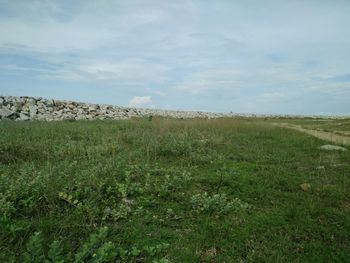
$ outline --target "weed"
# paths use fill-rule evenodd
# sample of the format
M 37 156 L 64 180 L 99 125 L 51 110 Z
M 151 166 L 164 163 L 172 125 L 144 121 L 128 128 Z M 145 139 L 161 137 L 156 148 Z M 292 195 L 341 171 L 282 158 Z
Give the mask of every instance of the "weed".
M 204 212 L 211 213 L 221 214 L 225 214 L 232 211 L 241 211 L 247 209 L 251 207 L 248 203 L 241 201 L 238 197 L 231 200 L 228 199 L 225 194 L 220 194 L 208 195 L 207 191 L 204 193 L 193 195 L 190 200 L 193 210 L 198 213 Z

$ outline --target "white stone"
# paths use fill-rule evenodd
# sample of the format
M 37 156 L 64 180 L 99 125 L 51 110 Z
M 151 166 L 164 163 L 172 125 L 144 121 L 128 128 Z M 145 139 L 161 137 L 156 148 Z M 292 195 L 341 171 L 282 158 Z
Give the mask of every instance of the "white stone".
M 25 121 L 30 120 L 30 117 L 27 115 L 23 113 L 20 113 L 19 116 L 19 118 L 15 120 Z
M 0 108 L 0 114 L 1 118 L 7 118 L 11 117 L 11 114 L 12 116 L 15 112 L 10 110 L 6 108 L 2 108 L 1 110 Z
M 96 111 L 96 108 L 92 106 L 89 106 L 88 111 L 93 112 L 91 111 Z
M 30 105 L 29 108 L 30 118 L 35 118 L 38 111 L 38 107 L 35 105 Z
M 36 100 L 34 98 L 30 98 L 27 100 L 27 104 L 30 105 L 36 105 Z

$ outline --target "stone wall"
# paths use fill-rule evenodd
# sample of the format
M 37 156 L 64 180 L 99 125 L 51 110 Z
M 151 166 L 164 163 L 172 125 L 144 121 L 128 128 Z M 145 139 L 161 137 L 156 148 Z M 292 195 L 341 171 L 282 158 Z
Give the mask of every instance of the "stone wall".
M 102 119 L 100 120 L 109 119 L 114 120 L 127 119 L 133 117 L 137 117 L 160 116 L 178 118 L 214 118 L 228 116 L 227 114 L 190 111 L 175 111 L 167 110 L 145 109 L 140 109 L 114 106 L 110 105 L 104 105 L 85 103 L 39 98 L 28 97 L 0 96 L 0 118 L 19 121 L 34 120 L 52 121 L 61 120 L 70 120 L 72 119 L 79 120 Z
M 28 97 L 0 96 L 0 119 L 7 119 L 19 121 L 36 120 L 48 121 L 67 120 L 77 120 L 106 119 L 115 120 L 126 119 L 134 117 L 141 117 L 158 116 L 176 118 L 210 118 L 233 117 L 241 116 L 248 117 L 290 117 L 292 116 L 280 115 L 265 115 L 245 114 L 223 113 L 217 113 L 193 111 L 178 111 L 168 110 L 146 109 L 140 109 L 114 106 L 110 105 L 104 105 L 57 100 L 40 98 Z

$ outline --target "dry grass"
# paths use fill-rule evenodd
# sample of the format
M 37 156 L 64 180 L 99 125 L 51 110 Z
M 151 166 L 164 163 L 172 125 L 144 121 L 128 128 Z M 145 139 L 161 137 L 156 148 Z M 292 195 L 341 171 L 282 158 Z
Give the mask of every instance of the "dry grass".
M 339 132 L 333 132 L 323 131 L 312 129 L 303 128 L 303 127 L 298 125 L 286 123 L 274 123 L 274 125 L 278 125 L 278 126 L 292 129 L 311 135 L 320 139 L 343 145 L 350 145 L 350 137 L 343 135 L 339 134 Z

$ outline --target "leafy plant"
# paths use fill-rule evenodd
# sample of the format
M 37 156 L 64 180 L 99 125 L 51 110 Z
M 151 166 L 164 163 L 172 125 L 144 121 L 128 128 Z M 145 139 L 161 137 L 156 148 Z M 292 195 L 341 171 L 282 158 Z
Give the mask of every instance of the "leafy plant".
M 49 247 L 48 254 L 48 260 L 49 262 L 58 263 L 63 263 L 65 262 L 65 258 L 63 249 L 61 245 L 61 242 L 57 241 L 53 241 L 50 245 Z
M 131 210 L 130 206 L 127 205 L 122 203 L 118 207 L 113 209 L 109 207 L 105 208 L 103 218 L 102 216 L 102 220 L 109 220 L 116 221 L 127 218 L 129 214 L 130 214 L 132 210 Z
M 80 202 L 76 199 L 74 199 L 72 195 L 62 192 L 59 192 L 59 196 L 61 199 L 74 206 L 78 206 L 76 207 L 82 206 L 82 203 Z
M 250 206 L 248 203 L 244 202 L 237 198 L 230 200 L 227 198 L 225 194 L 218 194 L 210 195 L 206 192 L 198 194 L 192 196 L 190 201 L 192 206 L 193 210 L 198 213 L 204 212 L 221 214 L 225 214 L 231 211 L 237 211 L 244 210 L 250 208 Z
M 78 263 L 79 262 L 96 262 L 95 259 L 97 255 L 97 251 L 99 254 L 99 258 L 103 259 L 106 257 L 110 257 L 111 249 L 111 244 L 109 243 L 105 244 L 104 240 L 105 240 L 108 234 L 108 228 L 106 227 L 102 227 L 104 228 L 100 228 L 97 232 L 90 235 L 87 241 L 85 241 L 81 248 L 79 250 L 75 255 L 74 262 Z M 102 249 L 100 248 L 103 247 Z M 104 261 L 99 261 L 102 262 Z
M 23 262 L 27 263 L 38 262 L 44 262 L 45 258 L 43 244 L 44 239 L 43 238 L 41 233 L 39 232 L 35 232 L 29 239 L 29 240 L 26 246 L 26 250 L 23 255 Z

